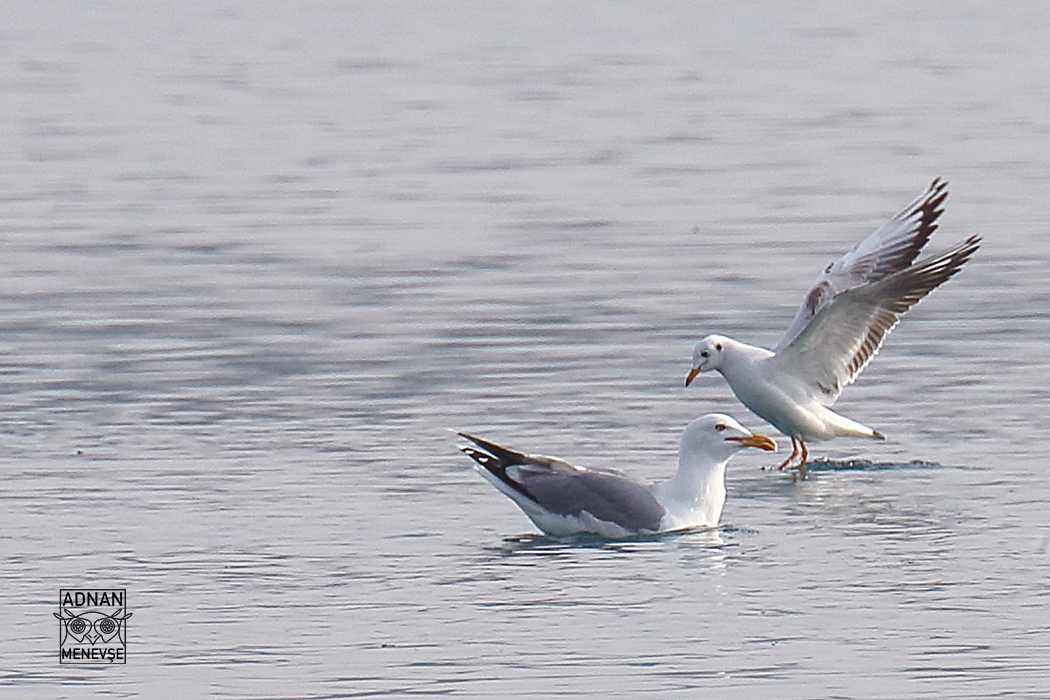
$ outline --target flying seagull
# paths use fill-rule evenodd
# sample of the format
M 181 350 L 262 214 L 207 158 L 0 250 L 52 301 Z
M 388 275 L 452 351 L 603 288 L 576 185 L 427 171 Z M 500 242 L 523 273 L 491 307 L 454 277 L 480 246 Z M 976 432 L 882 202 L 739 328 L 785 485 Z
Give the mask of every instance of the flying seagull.
M 727 461 L 744 446 L 776 451 L 776 442 L 769 437 L 749 431 L 728 415 L 707 414 L 690 422 L 682 435 L 679 452 L 679 465 L 674 477 L 648 486 L 619 471 L 578 467 L 559 459 L 520 453 L 464 433 L 456 433 L 477 445 L 459 448 L 476 461 L 475 469 L 501 492 L 507 496 L 546 534 L 557 537 L 588 533 L 614 539 L 698 527 L 717 527 L 726 496 L 725 473 Z
M 806 442 L 849 436 L 886 439 L 881 433 L 829 409 L 878 352 L 884 340 L 908 309 L 958 272 L 978 248 L 981 240 L 976 234 L 943 253 L 914 262 L 936 228 L 947 193 L 947 183 L 938 177 L 920 197 L 838 260 L 827 266 L 809 291 L 785 335 L 772 351 L 718 335 L 706 336 L 695 348 L 686 386 L 700 373 L 717 369 L 743 404 L 792 439 L 792 453 L 779 467 L 786 467 L 801 453 L 797 467 L 804 476 L 808 455 Z

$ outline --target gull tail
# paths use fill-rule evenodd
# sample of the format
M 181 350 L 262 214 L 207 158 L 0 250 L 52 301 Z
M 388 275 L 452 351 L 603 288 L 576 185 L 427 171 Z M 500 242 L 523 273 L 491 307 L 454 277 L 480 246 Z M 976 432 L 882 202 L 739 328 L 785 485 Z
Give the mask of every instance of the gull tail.
M 825 425 L 832 437 L 860 437 L 878 440 L 886 440 L 886 436 L 880 432 L 824 407 L 822 415 Z

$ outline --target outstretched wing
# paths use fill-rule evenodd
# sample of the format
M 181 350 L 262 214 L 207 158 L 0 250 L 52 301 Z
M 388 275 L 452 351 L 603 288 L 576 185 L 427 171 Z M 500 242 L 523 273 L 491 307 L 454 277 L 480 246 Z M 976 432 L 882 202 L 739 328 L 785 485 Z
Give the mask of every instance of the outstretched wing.
M 551 513 L 576 516 L 586 512 L 598 519 L 614 523 L 630 530 L 658 530 L 665 510 L 647 487 L 618 472 L 580 468 L 558 459 L 525 454 L 509 450 L 493 443 L 462 433 L 457 433 L 483 449 L 468 447 L 460 448 L 506 487 Z
M 980 236 L 973 236 L 946 252 L 879 280 L 841 293 L 834 297 L 793 340 L 771 359 L 777 366 L 817 390 L 826 405 L 832 405 L 846 385 L 850 385 L 878 352 L 885 338 L 908 309 L 959 271 L 979 247 Z
M 936 222 L 943 212 L 942 205 L 948 194 L 946 182 L 937 177 L 922 195 L 838 260 L 828 265 L 807 293 L 789 328 L 774 350 L 779 352 L 793 341 L 818 314 L 843 292 L 883 279 L 910 266 L 938 227 Z

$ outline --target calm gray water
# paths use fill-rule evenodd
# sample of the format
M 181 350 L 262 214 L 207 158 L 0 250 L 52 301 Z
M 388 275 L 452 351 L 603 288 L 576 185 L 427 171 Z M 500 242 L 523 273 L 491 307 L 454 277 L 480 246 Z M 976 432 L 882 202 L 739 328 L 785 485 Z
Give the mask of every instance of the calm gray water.
M 0 281 L 0 613 L 0 696 L 24 698 L 343 698 L 372 696 L 706 698 L 1050 698 L 1050 523 L 1046 419 L 1050 398 L 1050 223 L 1050 11 L 1044 3 L 769 3 L 507 2 L 66 2 L 11 3 L 0 31 Z M 679 430 L 695 415 L 720 409 L 761 428 L 715 376 L 682 388 L 694 340 L 713 331 L 774 345 L 815 274 L 941 175 L 953 186 L 934 250 L 980 232 L 986 243 L 969 267 L 911 313 L 839 406 L 844 413 L 888 434 L 888 443 L 839 440 L 813 450 L 834 461 L 803 482 L 764 469 L 774 458 L 746 454 L 731 465 L 724 529 L 630 543 L 561 543 L 543 539 L 509 501 L 475 475 L 446 428 L 468 430 L 515 447 L 661 479 L 674 469 Z M 102 668 L 58 664 L 59 588 L 127 588 L 128 664 Z

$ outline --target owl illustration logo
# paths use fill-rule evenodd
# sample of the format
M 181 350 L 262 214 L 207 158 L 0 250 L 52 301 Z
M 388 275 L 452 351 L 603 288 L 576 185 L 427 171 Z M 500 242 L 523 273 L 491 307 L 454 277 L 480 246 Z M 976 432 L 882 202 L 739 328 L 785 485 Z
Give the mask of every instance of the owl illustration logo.
M 96 646 L 113 644 L 124 646 L 125 642 L 123 633 L 124 621 L 132 616 L 132 612 L 121 615 L 122 609 L 118 608 L 113 614 L 108 614 L 98 611 L 88 611 L 74 615 L 72 611 L 65 609 L 60 613 L 52 613 L 63 623 L 61 632 L 60 643 L 61 648 L 71 644 Z
M 126 622 L 131 615 L 126 606 L 126 589 L 61 589 L 59 611 L 53 615 L 59 620 L 60 663 L 101 664 L 126 664 Z

